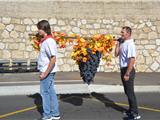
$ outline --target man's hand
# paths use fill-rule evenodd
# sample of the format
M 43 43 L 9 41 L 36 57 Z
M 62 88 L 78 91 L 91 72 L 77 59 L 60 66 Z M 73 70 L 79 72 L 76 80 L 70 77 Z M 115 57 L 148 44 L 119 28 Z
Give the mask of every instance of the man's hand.
M 47 77 L 47 74 L 45 72 L 41 72 L 43 73 L 40 73 L 39 78 L 40 76 L 40 80 L 42 80 Z
M 124 81 L 128 81 L 129 79 L 129 74 L 125 74 L 124 77 Z

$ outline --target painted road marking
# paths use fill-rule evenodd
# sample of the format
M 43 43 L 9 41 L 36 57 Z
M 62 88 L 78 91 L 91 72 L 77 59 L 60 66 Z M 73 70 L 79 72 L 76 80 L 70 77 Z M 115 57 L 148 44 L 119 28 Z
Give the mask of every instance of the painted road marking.
M 30 83 L 31 84 L 36 83 L 40 83 L 40 81 L 17 81 L 11 82 L 7 82 L 3 81 L 5 82 L 0 82 L 0 84 L 3 84 L 1 85 L 6 84 L 29 84 Z M 81 80 L 55 80 L 55 83 L 68 82 L 66 83 L 77 82 L 84 82 Z
M 14 115 L 20 113 L 32 110 L 37 108 L 37 106 L 32 106 L 34 107 L 31 107 L 19 110 L 12 112 L 6 114 L 0 115 L 0 119 L 3 118 Z
M 138 106 L 139 109 L 146 110 L 154 112 L 160 112 L 160 109 L 152 108 L 142 106 Z M 119 103 L 115 102 L 116 105 L 125 106 L 130 106 L 127 104 Z

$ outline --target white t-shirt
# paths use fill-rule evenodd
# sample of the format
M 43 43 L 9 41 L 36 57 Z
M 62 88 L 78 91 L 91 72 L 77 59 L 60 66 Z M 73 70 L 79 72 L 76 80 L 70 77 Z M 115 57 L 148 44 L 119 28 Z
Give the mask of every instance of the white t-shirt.
M 120 44 L 120 49 L 119 60 L 120 68 L 127 67 L 128 65 L 129 58 L 134 57 L 136 57 L 136 51 L 135 44 L 133 39 L 129 39 L 129 40 L 124 41 L 124 43 Z
M 40 52 L 39 51 L 38 62 L 38 70 L 41 72 L 45 72 L 49 64 L 51 56 L 55 56 L 56 58 L 55 66 L 54 66 L 52 71 L 50 72 L 52 73 L 57 71 L 57 46 L 56 41 L 52 38 L 47 38 L 46 40 L 41 43 Z

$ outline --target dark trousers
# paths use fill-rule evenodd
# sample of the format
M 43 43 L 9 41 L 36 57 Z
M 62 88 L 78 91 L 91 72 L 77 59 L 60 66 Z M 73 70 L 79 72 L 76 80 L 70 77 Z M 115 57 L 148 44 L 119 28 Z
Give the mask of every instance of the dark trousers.
M 121 79 L 124 87 L 124 91 L 128 99 L 129 107 L 129 111 L 131 112 L 138 113 L 137 103 L 136 98 L 134 91 L 134 85 L 135 73 L 135 69 L 133 68 L 129 76 L 129 80 L 127 81 L 124 80 L 124 76 L 127 70 L 127 67 L 123 67 L 125 68 L 121 68 Z

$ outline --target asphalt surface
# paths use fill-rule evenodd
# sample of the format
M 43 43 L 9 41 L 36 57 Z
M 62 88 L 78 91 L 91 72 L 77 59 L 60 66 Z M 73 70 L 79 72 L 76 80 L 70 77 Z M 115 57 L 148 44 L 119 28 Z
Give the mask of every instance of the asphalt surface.
M 129 120 L 125 118 L 124 117 L 122 113 L 122 112 L 128 108 L 128 105 L 126 97 L 123 93 L 110 93 L 104 94 L 96 93 L 93 93 L 89 94 L 62 94 L 58 95 L 59 99 L 60 110 L 61 116 L 61 120 Z M 42 112 L 41 101 L 39 94 L 35 94 L 24 96 L 0 96 L 0 119 L 5 120 L 39 120 Z M 160 98 L 160 93 L 138 93 L 136 94 L 139 107 L 139 112 L 142 117 L 142 119 L 140 120 L 159 120 L 160 116 L 160 103 L 159 105 Z
M 34 84 L 39 81 L 38 74 L 40 73 L 36 72 L 32 72 L 34 73 L 0 73 L 0 86 L 4 85 L 21 84 Z M 116 85 L 120 85 L 121 83 L 120 77 L 120 73 L 116 72 L 97 72 L 94 78 L 94 82 L 91 84 Z M 135 85 L 160 85 L 160 73 L 156 72 L 152 72 L 154 73 L 138 73 L 136 74 Z M 83 81 L 81 77 L 79 72 L 57 72 L 55 78 L 56 85 L 57 84 L 67 84 L 74 83 L 83 83 Z M 70 81 L 73 80 L 72 82 Z M 24 83 L 27 82 L 29 83 Z
M 95 77 L 94 82 L 89 86 L 83 83 L 83 81 L 80 76 L 79 72 L 57 72 L 55 79 L 56 89 L 59 99 L 61 115 L 62 116 L 61 120 L 128 120 L 123 117 L 122 111 L 128 108 L 128 103 L 123 91 L 123 86 L 122 86 L 119 73 L 110 73 L 98 72 Z M 39 120 L 42 112 L 41 103 L 39 92 L 39 81 L 38 74 L 40 74 L 36 72 L 34 73 L 8 73 L 0 74 L 0 119 L 5 120 Z M 142 117 L 142 120 L 159 120 L 160 116 L 160 73 L 137 73 L 135 81 L 135 89 L 139 106 L 139 111 Z

